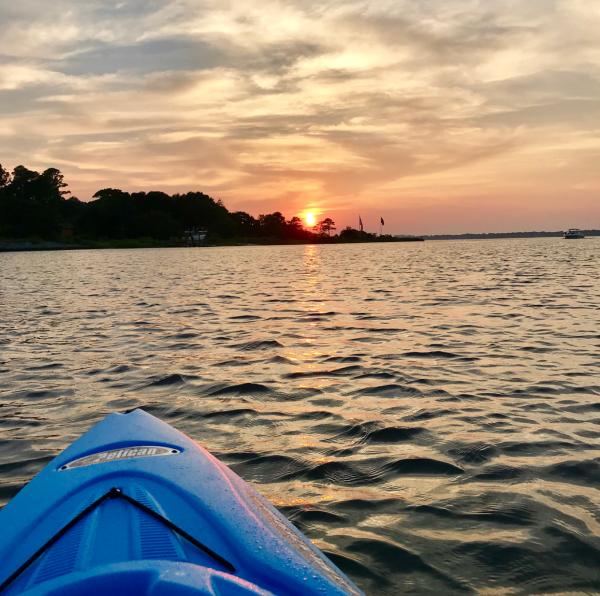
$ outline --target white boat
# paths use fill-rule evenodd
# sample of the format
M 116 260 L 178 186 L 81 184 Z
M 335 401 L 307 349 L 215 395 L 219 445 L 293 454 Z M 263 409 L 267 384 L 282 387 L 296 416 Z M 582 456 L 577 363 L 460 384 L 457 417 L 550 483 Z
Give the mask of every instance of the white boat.
M 581 230 L 573 228 L 574 229 L 570 229 L 565 232 L 563 237 L 566 239 L 581 239 L 585 238 L 585 236 Z
M 207 235 L 207 230 L 194 228 L 193 229 L 189 229 L 184 232 L 183 240 L 186 246 L 203 246 L 205 239 Z

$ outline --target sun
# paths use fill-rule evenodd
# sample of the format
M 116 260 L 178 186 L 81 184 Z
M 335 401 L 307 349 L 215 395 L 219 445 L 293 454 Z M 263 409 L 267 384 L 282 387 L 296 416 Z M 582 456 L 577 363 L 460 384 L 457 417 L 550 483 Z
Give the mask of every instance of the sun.
M 306 211 L 303 216 L 306 227 L 313 227 L 317 224 L 316 216 L 315 212 L 311 211 Z

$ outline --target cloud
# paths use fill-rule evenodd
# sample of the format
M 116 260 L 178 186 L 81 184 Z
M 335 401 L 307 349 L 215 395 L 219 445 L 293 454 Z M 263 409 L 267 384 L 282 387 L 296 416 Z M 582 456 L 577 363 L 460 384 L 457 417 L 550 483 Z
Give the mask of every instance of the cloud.
M 544 196 L 554 196 L 556 221 L 572 208 L 589 204 L 600 188 L 595 159 L 600 151 L 598 96 L 600 89 L 600 12 L 583 0 L 444 0 L 266 0 L 258 4 L 250 0 L 174 0 L 167 3 L 157 0 L 57 0 L 41 10 L 37 1 L 0 4 L 0 160 L 4 165 L 57 166 L 63 170 L 75 193 L 85 199 L 101 186 L 178 191 L 196 188 L 221 195 L 232 208 L 299 210 L 303 202 L 334 210 L 341 223 L 354 223 L 357 209 L 390 210 L 390 226 L 419 203 L 446 206 L 447 197 L 471 210 L 471 220 L 489 224 L 489 216 L 515 197 L 532 203 L 521 214 L 532 219 Z M 440 232 L 449 219 L 439 216 Z M 563 206 L 561 196 L 571 197 Z
M 166 38 L 164 39 L 143 41 L 135 44 L 121 45 L 112 45 L 105 42 L 98 43 L 92 47 L 76 53 L 65 60 L 61 61 L 60 70 L 71 75 L 89 75 L 104 74 L 116 72 L 151 73 L 151 72 L 200 70 L 214 68 L 222 64 L 224 55 L 218 48 L 201 40 L 179 38 Z

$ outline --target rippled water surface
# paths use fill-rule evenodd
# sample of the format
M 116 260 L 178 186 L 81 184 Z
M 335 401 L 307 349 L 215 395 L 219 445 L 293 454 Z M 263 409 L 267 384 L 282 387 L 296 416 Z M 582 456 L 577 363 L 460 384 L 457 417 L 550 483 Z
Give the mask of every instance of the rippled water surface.
M 84 251 L 0 254 L 0 497 L 2 504 L 73 439 L 108 413 L 140 406 L 188 433 L 255 485 L 369 594 L 600 591 L 600 239 L 567 242 L 559 238 L 518 240 L 431 242 L 409 244 Z

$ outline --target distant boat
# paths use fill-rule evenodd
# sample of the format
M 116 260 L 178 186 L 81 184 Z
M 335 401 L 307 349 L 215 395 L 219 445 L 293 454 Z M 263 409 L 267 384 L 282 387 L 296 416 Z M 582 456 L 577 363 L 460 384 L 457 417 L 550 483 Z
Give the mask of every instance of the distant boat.
M 189 229 L 184 232 L 183 241 L 186 246 L 203 246 L 204 242 L 207 235 L 207 230 L 203 229 L 199 229 L 193 228 L 194 229 Z
M 577 229 L 569 229 L 568 231 L 564 232 L 564 238 L 567 239 L 581 239 L 585 238 L 585 236 L 581 230 Z

